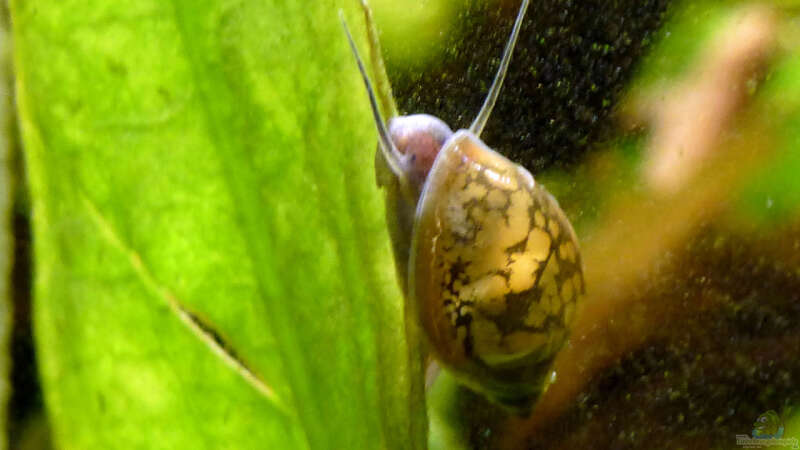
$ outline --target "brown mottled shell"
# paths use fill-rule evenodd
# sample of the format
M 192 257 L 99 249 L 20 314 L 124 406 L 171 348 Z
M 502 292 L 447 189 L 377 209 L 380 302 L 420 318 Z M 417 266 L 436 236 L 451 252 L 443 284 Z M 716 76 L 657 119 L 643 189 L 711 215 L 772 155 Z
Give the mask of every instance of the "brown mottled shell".
M 416 212 L 409 263 L 409 291 L 436 358 L 469 386 L 510 407 L 526 411 L 548 383 L 551 362 L 566 340 L 577 302 L 585 290 L 576 236 L 569 222 L 552 196 L 536 184 L 529 172 L 489 148 L 469 131 L 459 130 L 442 148 L 426 181 Z

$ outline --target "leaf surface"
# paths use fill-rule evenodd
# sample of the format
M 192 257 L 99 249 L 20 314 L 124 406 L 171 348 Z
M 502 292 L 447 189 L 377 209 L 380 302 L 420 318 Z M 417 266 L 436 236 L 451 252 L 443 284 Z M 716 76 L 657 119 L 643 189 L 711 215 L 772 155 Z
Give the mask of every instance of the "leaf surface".
M 420 377 L 410 373 L 403 330 L 401 297 L 396 284 L 381 200 L 372 167 L 375 139 L 365 96 L 337 17 L 340 5 L 324 2 L 136 0 L 125 4 L 96 1 L 32 1 L 12 1 L 18 98 L 31 189 L 35 243 L 36 338 L 47 405 L 59 448 L 411 448 L 423 447 L 426 438 L 414 421 L 424 420 L 423 399 L 409 396 Z M 364 28 L 357 2 L 344 2 L 355 36 L 363 43 Z

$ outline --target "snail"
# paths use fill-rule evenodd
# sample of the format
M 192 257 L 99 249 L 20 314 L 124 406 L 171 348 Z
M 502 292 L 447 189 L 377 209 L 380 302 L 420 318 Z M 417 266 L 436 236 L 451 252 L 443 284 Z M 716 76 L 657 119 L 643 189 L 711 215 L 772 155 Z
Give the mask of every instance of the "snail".
M 396 194 L 387 193 L 387 221 L 391 227 L 395 257 L 408 302 L 421 327 L 433 357 L 461 383 L 507 409 L 522 414 L 527 413 L 553 378 L 552 362 L 566 341 L 577 304 L 585 289 L 576 233 L 555 199 L 523 168 L 488 147 L 479 139 L 499 94 L 529 0 L 523 0 L 499 67 L 482 108 L 468 130 L 453 131 L 440 119 L 423 113 L 393 118 L 385 125 L 377 104 L 376 95 L 343 17 L 342 23 L 366 89 L 379 138 L 379 154 L 395 180 Z

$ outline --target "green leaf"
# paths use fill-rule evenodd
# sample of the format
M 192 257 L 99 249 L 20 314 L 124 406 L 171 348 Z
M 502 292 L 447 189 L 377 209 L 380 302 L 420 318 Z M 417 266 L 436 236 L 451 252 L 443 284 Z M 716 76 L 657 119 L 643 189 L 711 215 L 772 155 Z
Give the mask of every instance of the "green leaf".
M 381 200 L 372 169 L 375 138 L 368 105 L 333 2 L 138 0 L 124 3 L 76 0 L 31 2 L 12 0 L 19 107 L 31 187 L 35 244 L 35 330 L 47 407 L 59 448 L 422 448 L 425 444 L 424 399 L 410 395 L 422 376 L 410 372 L 403 328 L 401 295 L 395 278 Z M 342 3 L 358 41 L 364 42 L 363 17 L 355 0 Z

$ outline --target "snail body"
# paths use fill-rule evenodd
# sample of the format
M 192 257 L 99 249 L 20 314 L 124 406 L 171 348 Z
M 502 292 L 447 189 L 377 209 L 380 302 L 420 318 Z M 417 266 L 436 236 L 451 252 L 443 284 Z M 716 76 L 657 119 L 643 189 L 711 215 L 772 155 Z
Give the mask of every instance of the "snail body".
M 387 193 L 387 210 L 398 268 L 407 298 L 436 360 L 466 386 L 486 396 L 490 400 L 519 413 L 526 413 L 549 383 L 553 358 L 565 344 L 577 304 L 585 289 L 576 234 L 555 199 L 523 168 L 488 147 L 478 138 L 496 101 L 529 0 L 523 1 L 499 69 L 483 107 L 470 128 L 454 132 L 441 120 L 423 113 L 393 118 L 385 126 L 372 88 L 349 32 L 345 29 L 368 92 L 379 137 L 379 161 L 388 167 L 393 177 Z

